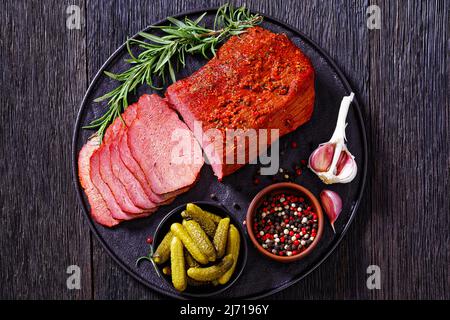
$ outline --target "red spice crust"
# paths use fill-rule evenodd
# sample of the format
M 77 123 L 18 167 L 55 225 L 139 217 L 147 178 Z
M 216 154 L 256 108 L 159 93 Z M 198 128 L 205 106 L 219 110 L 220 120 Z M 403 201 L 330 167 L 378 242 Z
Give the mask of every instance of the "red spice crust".
M 280 137 L 294 130 L 309 120 L 312 115 L 315 95 L 314 86 L 314 69 L 309 59 L 283 34 L 276 34 L 259 27 L 253 27 L 241 35 L 232 37 L 218 50 L 217 55 L 204 66 L 189 77 L 176 82 L 167 89 L 166 96 L 171 105 L 179 112 L 192 131 L 194 121 L 202 121 L 203 131 L 213 128 L 219 129 L 225 137 L 225 129 L 279 129 Z M 219 179 L 239 169 L 243 164 L 223 164 L 211 166 Z M 213 141 L 201 141 L 204 148 Z M 225 153 L 221 163 L 225 163 Z

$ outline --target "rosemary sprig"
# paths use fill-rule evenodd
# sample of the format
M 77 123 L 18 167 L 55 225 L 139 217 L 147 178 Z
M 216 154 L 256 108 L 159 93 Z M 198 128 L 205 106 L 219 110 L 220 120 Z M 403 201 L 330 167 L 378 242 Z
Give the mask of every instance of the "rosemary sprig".
M 98 102 L 108 100 L 109 108 L 105 114 L 83 128 L 90 129 L 97 129 L 97 134 L 102 141 L 105 130 L 109 124 L 122 114 L 128 105 L 128 94 L 136 90 L 137 86 L 145 83 L 154 89 L 162 89 L 155 86 L 153 81 L 155 76 L 166 83 L 167 73 L 172 82 L 176 81 L 175 72 L 180 66 L 185 68 L 185 58 L 187 54 L 201 54 L 208 59 L 208 55 L 215 55 L 218 44 L 230 36 L 241 34 L 248 28 L 258 24 L 262 21 L 262 15 L 252 14 L 243 6 L 235 9 L 227 3 L 218 9 L 215 17 L 213 30 L 200 25 L 206 12 L 194 21 L 186 17 L 183 21 L 169 17 L 170 25 L 152 27 L 161 31 L 165 35 L 159 36 L 143 32 L 138 35 L 143 39 L 128 39 L 127 48 L 130 58 L 125 61 L 130 64 L 130 68 L 120 73 L 104 72 L 109 77 L 122 83 L 114 89 L 93 101 Z M 132 44 L 137 46 L 143 50 L 136 57 L 131 50 Z

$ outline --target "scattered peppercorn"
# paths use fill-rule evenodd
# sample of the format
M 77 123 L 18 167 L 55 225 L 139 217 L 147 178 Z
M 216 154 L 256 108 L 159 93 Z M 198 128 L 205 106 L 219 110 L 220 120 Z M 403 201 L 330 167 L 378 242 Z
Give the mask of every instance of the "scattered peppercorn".
M 217 194 L 212 193 L 210 196 L 210 197 L 213 201 L 217 201 L 218 199 L 216 195 Z
M 296 141 L 292 141 L 291 144 L 291 148 L 296 149 L 298 147 L 298 143 Z
M 239 209 L 241 208 L 239 204 L 235 203 L 233 203 L 233 208 L 237 210 L 241 210 Z
M 314 240 L 317 234 L 318 222 L 318 217 L 311 207 L 310 203 L 302 197 L 294 193 L 284 192 L 286 193 L 278 193 L 267 196 L 257 210 L 252 227 L 257 240 L 265 250 L 273 254 L 281 256 L 290 256 L 299 254 L 308 248 Z
M 148 244 L 152 244 L 153 243 L 153 239 L 150 235 L 148 238 L 147 236 L 146 243 Z

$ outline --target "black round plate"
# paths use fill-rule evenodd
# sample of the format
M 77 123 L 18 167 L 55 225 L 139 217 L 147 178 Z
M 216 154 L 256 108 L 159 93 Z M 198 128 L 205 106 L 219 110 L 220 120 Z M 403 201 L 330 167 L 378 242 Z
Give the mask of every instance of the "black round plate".
M 238 220 L 244 221 L 249 203 L 259 190 L 274 182 L 268 177 L 263 177 L 258 185 L 253 185 L 253 178 L 258 170 L 257 165 L 248 165 L 219 182 L 213 174 L 210 166 L 204 165 L 198 183 L 188 192 L 179 196 L 171 205 L 162 207 L 149 218 L 124 223 L 113 229 L 105 228 L 93 222 L 89 214 L 89 207 L 77 177 L 77 156 L 82 146 L 93 132 L 81 128 L 105 112 L 107 103 L 94 103 L 93 99 L 112 89 L 117 84 L 102 73 L 106 70 L 116 72 L 127 68 L 124 60 L 128 55 L 123 44 L 105 63 L 94 78 L 82 102 L 75 127 L 73 139 L 73 177 L 78 195 L 93 232 L 116 262 L 137 280 L 156 291 L 171 297 L 184 298 L 159 277 L 151 266 L 141 263 L 137 268 L 135 262 L 137 258 L 147 253 L 149 248 L 145 241 L 148 236 L 153 234 L 158 224 L 165 215 L 176 207 L 187 202 L 206 200 L 210 202 L 210 194 L 216 194 L 219 202 L 235 215 Z M 335 191 L 341 195 L 344 205 L 343 210 L 335 225 L 336 235 L 327 223 L 320 243 L 312 253 L 300 261 L 288 264 L 282 264 L 266 259 L 255 250 L 246 238 L 249 247 L 247 264 L 244 272 L 230 289 L 217 296 L 224 298 L 258 298 L 277 292 L 295 283 L 307 275 L 325 260 L 340 242 L 354 217 L 363 193 L 367 170 L 367 144 L 363 119 L 358 101 L 354 99 L 347 118 L 348 125 L 346 131 L 349 149 L 355 155 L 359 170 L 355 179 L 349 184 L 326 186 L 309 169 L 294 180 L 312 191 L 317 196 L 324 187 Z M 329 140 L 333 132 L 342 97 L 349 94 L 352 90 L 343 74 L 331 59 L 312 41 L 297 30 L 272 18 L 266 16 L 261 26 L 277 33 L 285 33 L 312 60 L 316 73 L 316 97 L 314 113 L 311 120 L 294 132 L 282 137 L 280 141 L 281 167 L 290 168 L 302 159 L 307 159 L 318 144 Z M 207 61 L 196 56 L 188 59 L 186 68 L 176 75 L 180 78 L 188 76 Z M 189 17 L 194 19 L 206 10 L 179 14 L 177 18 Z M 208 25 L 212 25 L 215 9 L 209 9 L 204 21 Z M 151 92 L 150 88 L 141 85 L 133 101 L 142 94 Z M 291 148 L 291 141 L 298 142 L 298 148 Z M 168 24 L 168 20 L 162 20 L 155 25 Z M 238 204 L 241 209 L 235 209 L 233 204 Z
M 247 260 L 247 245 L 245 241 L 246 236 L 245 235 L 242 223 L 223 206 L 217 203 L 202 201 L 193 201 L 194 204 L 207 211 L 223 217 L 230 217 L 231 223 L 235 225 L 239 232 L 241 238 L 241 242 L 239 256 L 234 273 L 226 285 L 219 285 L 215 286 L 211 285 L 199 286 L 198 287 L 188 286 L 186 290 L 180 294 L 188 298 L 209 298 L 222 293 L 230 288 L 241 275 L 244 270 Z M 154 239 L 154 247 L 156 248 L 161 242 L 173 223 L 177 222 L 182 223 L 181 212 L 186 209 L 186 203 L 175 208 L 162 219 L 155 232 Z M 157 266 L 160 277 L 170 285 L 171 285 L 171 279 L 162 273 L 162 268 L 170 263 L 166 263 L 165 265 Z

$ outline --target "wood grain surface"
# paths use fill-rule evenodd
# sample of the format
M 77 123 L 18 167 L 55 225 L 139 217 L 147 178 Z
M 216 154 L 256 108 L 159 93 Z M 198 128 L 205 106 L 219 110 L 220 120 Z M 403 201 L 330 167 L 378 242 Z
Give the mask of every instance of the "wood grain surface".
M 363 106 L 370 148 L 370 172 L 362 206 L 344 241 L 326 262 L 300 283 L 270 297 L 274 299 L 450 299 L 449 286 L 450 142 L 449 69 L 449 6 L 446 0 L 426 1 L 290 1 L 245 1 L 251 9 L 274 17 L 297 28 L 310 37 L 331 56 L 345 73 Z M 71 176 L 71 138 L 77 112 L 87 86 L 102 64 L 128 36 L 161 19 L 183 11 L 218 6 L 223 1 L 135 1 L 69 0 L 21 1 L 8 0 L 0 2 L 0 64 L 1 68 L 0 123 L 0 201 L 2 222 L 0 228 L 0 299 L 159 299 L 164 298 L 141 285 L 120 269 L 91 234 L 79 206 Z M 81 8 L 82 22 L 80 31 L 66 29 L 66 7 L 77 4 Z M 67 290 L 67 267 L 73 263 L 81 268 L 81 290 Z M 366 8 L 372 4 L 381 7 L 381 30 L 368 30 Z M 368 265 L 378 265 L 381 269 L 381 290 L 369 290 L 366 285 Z M 244 1 L 232 2 L 240 6 Z

